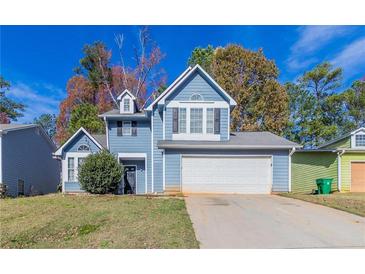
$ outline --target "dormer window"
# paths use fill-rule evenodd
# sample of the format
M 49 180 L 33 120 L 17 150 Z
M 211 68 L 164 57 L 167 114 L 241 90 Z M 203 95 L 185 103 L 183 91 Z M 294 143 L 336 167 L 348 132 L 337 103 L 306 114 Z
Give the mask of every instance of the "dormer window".
M 125 113 L 126 112 L 130 112 L 130 100 L 129 98 L 125 98 L 124 101 L 123 108 Z
M 355 146 L 358 147 L 365 147 L 365 134 L 359 134 L 355 135 Z
M 203 97 L 199 94 L 193 94 L 190 99 L 192 101 L 203 101 Z

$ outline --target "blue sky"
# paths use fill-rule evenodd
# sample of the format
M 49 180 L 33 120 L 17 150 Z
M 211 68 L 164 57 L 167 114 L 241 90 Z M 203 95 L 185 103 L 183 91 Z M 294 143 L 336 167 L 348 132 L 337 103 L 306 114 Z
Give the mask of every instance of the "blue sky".
M 157 43 L 166 56 L 161 65 L 167 73 L 169 84 L 187 67 L 187 59 L 194 48 L 200 46 L 204 47 L 210 44 L 214 46 L 223 46 L 229 43 L 238 43 L 247 48 L 256 50 L 262 47 L 266 56 L 275 61 L 280 71 L 280 79 L 282 83 L 293 80 L 305 71 L 310 69 L 322 61 L 328 61 L 344 69 L 344 87 L 348 87 L 352 81 L 364 77 L 365 73 L 365 27 L 361 26 L 150 26 L 151 36 Z M 66 95 L 65 87 L 68 79 L 73 75 L 73 71 L 82 55 L 82 49 L 85 44 L 99 40 L 104 42 L 114 53 L 112 64 L 118 64 L 117 48 L 114 39 L 114 34 L 124 33 L 125 42 L 124 54 L 127 62 L 133 53 L 133 45 L 137 43 L 138 26 L 0 26 L 0 73 L 13 84 L 8 96 L 26 104 L 25 116 L 17 122 L 29 122 L 42 113 L 58 113 L 58 104 Z

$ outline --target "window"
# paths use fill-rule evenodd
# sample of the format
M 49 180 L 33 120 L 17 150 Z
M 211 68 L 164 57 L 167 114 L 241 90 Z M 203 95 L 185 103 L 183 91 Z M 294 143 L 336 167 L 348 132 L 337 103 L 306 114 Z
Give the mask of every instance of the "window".
M 18 182 L 18 187 L 17 185 L 18 189 L 18 196 L 23 195 L 24 195 L 24 180 L 19 179 Z
M 202 101 L 203 99 L 201 95 L 199 94 L 193 94 L 190 99 L 192 101 Z
M 125 98 L 124 101 L 124 106 L 123 104 L 124 108 L 124 112 L 130 112 L 130 99 L 129 98 Z
M 86 157 L 79 157 L 78 160 L 78 167 L 79 169 L 81 165 L 82 167 L 83 162 L 84 164 L 85 158 Z
M 74 159 L 73 157 L 69 157 L 68 160 L 68 181 L 72 182 L 75 181 L 75 166 Z
M 206 133 L 209 134 L 213 134 L 214 132 L 214 109 L 212 108 L 207 108 L 206 119 Z
M 123 121 L 122 124 L 122 135 L 127 136 L 131 136 L 132 134 L 132 125 L 131 121 Z
M 359 134 L 355 136 L 355 141 L 356 147 L 365 147 L 365 134 Z
M 89 146 L 85 145 L 81 145 L 78 147 L 78 151 L 90 151 L 90 150 Z
M 186 133 L 186 108 L 180 108 L 179 111 L 179 133 Z
M 190 133 L 202 133 L 203 119 L 203 112 L 202 108 L 191 108 L 190 111 Z

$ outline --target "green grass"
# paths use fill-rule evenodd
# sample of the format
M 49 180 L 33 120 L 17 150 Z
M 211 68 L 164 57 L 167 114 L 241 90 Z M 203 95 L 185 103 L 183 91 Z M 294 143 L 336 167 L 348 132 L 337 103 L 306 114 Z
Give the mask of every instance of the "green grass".
M 284 193 L 279 195 L 286 197 L 298 199 L 326 206 L 345 211 L 354 214 L 365 217 L 365 193 L 340 193 L 336 192 L 329 195 L 320 195 L 300 194 Z
M 178 198 L 129 196 L 72 196 L 68 195 L 64 196 L 60 194 L 23 198 L 0 200 L 0 248 L 7 248 L 199 248 L 183 199 Z

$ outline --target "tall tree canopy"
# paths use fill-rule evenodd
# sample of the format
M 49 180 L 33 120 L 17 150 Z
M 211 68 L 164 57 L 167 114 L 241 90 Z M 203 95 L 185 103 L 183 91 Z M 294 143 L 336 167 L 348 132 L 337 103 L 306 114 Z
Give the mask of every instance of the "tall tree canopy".
M 69 126 L 68 130 L 70 135 L 74 134 L 80 127 L 84 127 L 88 131 L 91 133 L 105 133 L 105 126 L 101 119 L 98 116 L 98 111 L 97 107 L 91 104 L 84 103 L 86 104 L 81 104 L 74 108 L 71 113 Z
M 286 133 L 287 137 L 299 142 L 308 147 L 315 147 L 322 143 L 335 137 L 344 126 L 346 119 L 344 119 L 344 110 L 342 106 L 342 98 L 333 92 L 341 86 L 342 72 L 341 68 L 334 68 L 327 62 L 318 65 L 310 71 L 306 72 L 294 83 L 289 83 L 286 85 L 290 100 L 290 119 Z
M 355 129 L 361 127 L 365 127 L 365 79 L 363 80 L 359 80 L 354 82 L 351 87 L 343 93 L 345 108 L 348 113 L 351 123 L 350 130 Z
M 225 47 L 216 49 L 212 64 L 212 73 L 216 81 L 236 100 L 237 104 L 231 115 L 231 129 L 241 131 L 265 130 L 280 134 L 282 133 L 287 124 L 288 116 L 288 98 L 284 88 L 277 80 L 279 72 L 277 67 L 274 62 L 266 58 L 262 50 L 254 51 L 248 50 L 239 45 L 232 44 Z
M 0 123 L 4 124 L 8 124 L 12 121 L 17 121 L 17 118 L 22 117 L 25 106 L 23 104 L 16 102 L 12 100 L 6 96 L 5 92 L 9 91 L 10 87 L 11 86 L 9 82 L 4 79 L 0 74 Z
M 53 114 L 43 114 L 38 117 L 39 118 L 34 118 L 33 123 L 42 126 L 42 127 L 46 132 L 52 140 L 56 132 L 56 121 L 57 119 L 55 115 Z
M 193 67 L 197 64 L 199 64 L 204 70 L 210 74 L 212 73 L 211 68 L 215 50 L 212 45 L 208 45 L 206 48 L 196 47 L 193 51 L 191 55 L 188 60 L 188 65 Z
M 119 108 L 116 98 L 125 89 L 129 89 L 137 98 L 139 104 L 143 105 L 145 101 L 153 98 L 158 88 L 165 83 L 165 76 L 163 71 L 157 68 L 164 55 L 156 44 L 150 39 L 148 29 L 142 27 L 139 32 L 139 45 L 135 47 L 135 56 L 129 61 L 130 66 L 125 66 L 123 48 L 124 40 L 123 35 L 116 35 L 115 39 L 119 50 L 120 65 L 112 65 L 110 62 L 112 54 L 102 42 L 96 42 L 90 45 L 86 45 L 83 50 L 85 56 L 80 59 L 80 66 L 75 69 L 76 75 L 70 78 L 67 84 L 67 98 L 60 105 L 60 113 L 57 122 L 57 129 L 56 140 L 61 143 L 71 135 L 68 129 L 72 110 L 80 104 L 90 104 L 96 106 L 99 114 L 114 108 Z M 146 92 L 151 92 L 151 97 L 146 98 Z

